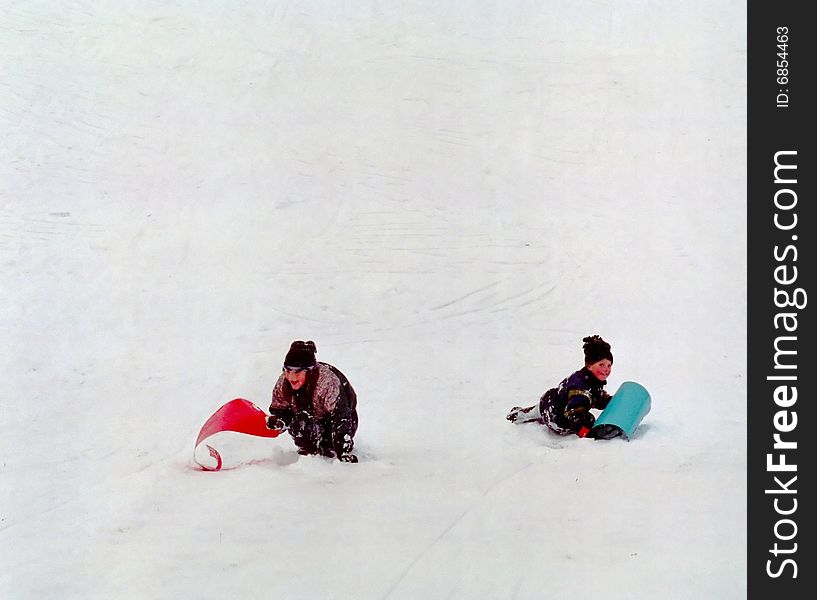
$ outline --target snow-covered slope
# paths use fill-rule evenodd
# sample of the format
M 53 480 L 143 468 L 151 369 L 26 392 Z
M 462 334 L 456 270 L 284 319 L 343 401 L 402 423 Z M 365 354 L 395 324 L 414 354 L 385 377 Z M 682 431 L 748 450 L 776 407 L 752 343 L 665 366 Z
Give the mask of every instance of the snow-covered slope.
M 0 6 L 0 150 L 0 335 L 8 348 L 0 361 L 0 595 L 4 598 L 481 598 L 740 598 L 746 596 L 745 241 L 745 5 L 724 0 L 661 7 L 650 2 L 442 3 L 316 2 L 197 3 L 195 9 L 142 0 L 124 7 L 93 1 L 67 7 L 38 2 Z M 315 339 L 319 357 L 346 372 L 360 398 L 357 466 L 296 455 L 289 439 L 239 438 L 243 463 L 236 469 L 211 474 L 193 469 L 192 446 L 200 426 L 224 401 L 243 396 L 264 408 L 291 340 Z M 652 392 L 652 410 L 631 442 L 559 438 L 535 426 L 512 426 L 503 417 L 512 405 L 529 403 L 582 364 L 581 338 L 597 332 L 612 343 L 615 360 L 609 390 L 630 379 Z

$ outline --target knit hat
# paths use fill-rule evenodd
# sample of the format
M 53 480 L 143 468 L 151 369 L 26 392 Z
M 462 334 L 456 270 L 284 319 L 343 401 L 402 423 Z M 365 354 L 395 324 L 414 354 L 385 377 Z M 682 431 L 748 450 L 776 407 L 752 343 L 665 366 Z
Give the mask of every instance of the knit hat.
M 590 365 L 607 358 L 612 364 L 613 358 L 610 344 L 605 341 L 598 335 L 583 337 L 583 346 L 586 364 Z
M 284 368 L 289 369 L 308 369 L 314 367 L 316 363 L 315 355 L 317 350 L 314 341 L 299 341 L 293 341 L 287 354 L 284 360 Z

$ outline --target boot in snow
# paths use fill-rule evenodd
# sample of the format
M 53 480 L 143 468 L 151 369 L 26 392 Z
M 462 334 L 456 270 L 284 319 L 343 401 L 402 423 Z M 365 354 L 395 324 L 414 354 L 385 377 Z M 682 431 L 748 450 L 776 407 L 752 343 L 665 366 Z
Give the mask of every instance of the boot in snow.
M 541 420 L 541 415 L 538 404 L 525 408 L 517 406 L 511 409 L 505 418 L 514 423 L 522 423 Z

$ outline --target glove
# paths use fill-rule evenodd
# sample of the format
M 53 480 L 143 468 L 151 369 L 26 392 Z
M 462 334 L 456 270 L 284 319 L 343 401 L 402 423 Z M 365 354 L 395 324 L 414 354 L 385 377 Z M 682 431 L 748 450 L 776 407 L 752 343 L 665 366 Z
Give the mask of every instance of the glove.
M 579 429 L 576 433 L 580 437 L 586 437 L 590 436 L 593 428 L 595 424 L 595 416 L 590 413 L 586 413 Z
M 287 430 L 287 425 L 283 420 L 278 417 L 272 416 L 268 416 L 266 420 L 266 425 L 268 429 L 275 430 Z
M 288 408 L 282 408 L 274 406 L 270 406 L 269 411 L 269 415 L 266 419 L 266 425 L 268 429 L 282 430 L 287 430 L 292 420 L 292 411 Z
M 603 390 L 599 394 L 599 398 L 594 407 L 602 410 L 606 408 L 612 398 L 610 394 Z

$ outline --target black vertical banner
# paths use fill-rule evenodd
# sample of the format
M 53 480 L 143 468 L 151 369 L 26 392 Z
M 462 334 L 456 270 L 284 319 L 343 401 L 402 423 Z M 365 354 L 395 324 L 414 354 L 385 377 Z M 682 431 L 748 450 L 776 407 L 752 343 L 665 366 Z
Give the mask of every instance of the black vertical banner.
M 748 408 L 748 561 L 748 598 L 793 600 L 815 596 L 814 552 L 817 541 L 814 532 L 814 459 L 817 434 L 809 431 L 815 421 L 815 383 L 811 380 L 817 361 L 814 314 L 817 309 L 817 288 L 813 285 L 817 268 L 814 252 L 817 224 L 815 186 L 814 125 L 812 117 L 817 108 L 813 90 L 817 63 L 814 59 L 817 28 L 805 12 L 810 3 L 773 0 L 748 1 L 748 157 L 747 189 L 748 197 Z

